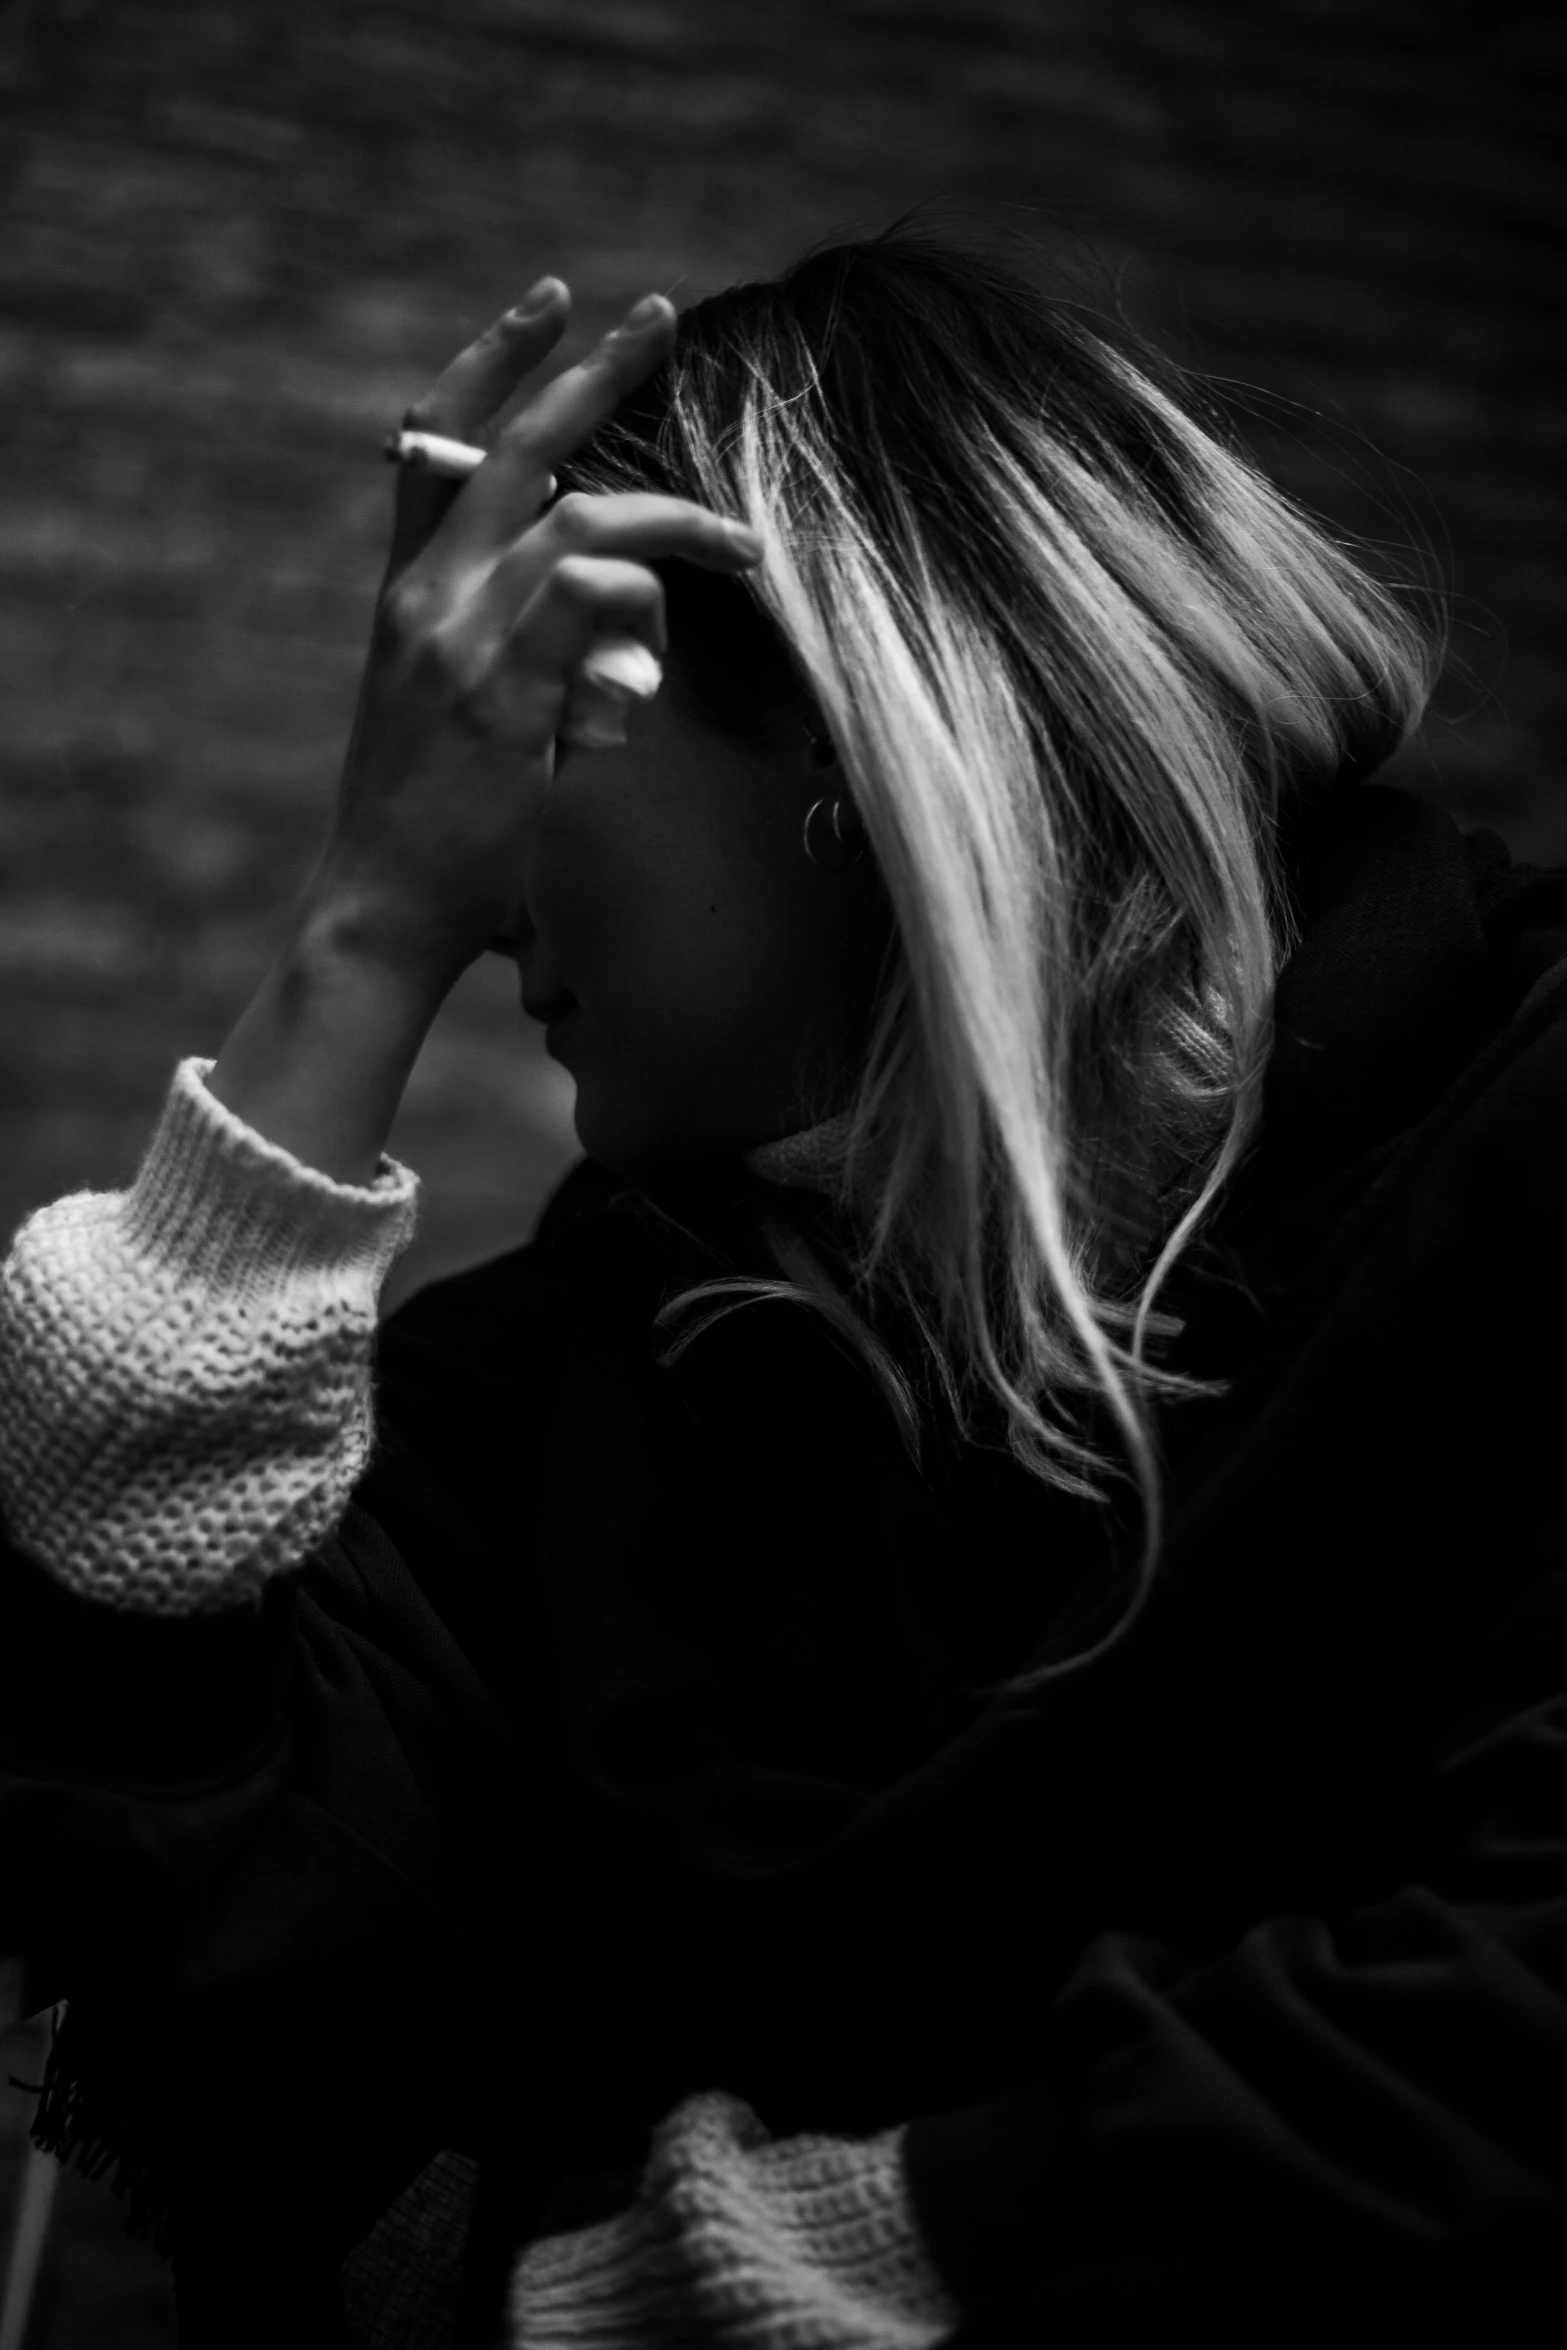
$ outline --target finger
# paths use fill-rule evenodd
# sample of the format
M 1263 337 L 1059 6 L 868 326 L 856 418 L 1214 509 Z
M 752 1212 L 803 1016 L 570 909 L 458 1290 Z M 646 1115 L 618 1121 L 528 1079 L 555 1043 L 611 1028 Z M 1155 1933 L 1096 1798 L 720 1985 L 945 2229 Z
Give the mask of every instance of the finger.
M 548 276 L 540 279 L 519 304 L 501 315 L 448 365 L 427 392 L 407 410 L 403 420 L 405 427 L 470 441 L 506 402 L 523 376 L 543 360 L 563 334 L 570 308 L 569 291 L 561 280 Z
M 536 667 L 570 673 L 597 636 L 613 629 L 624 629 L 639 637 L 660 659 L 667 649 L 662 582 L 647 567 L 627 560 L 574 555 L 559 562 L 519 618 L 511 634 L 517 657 Z
M 404 428 L 470 441 L 503 406 L 524 376 L 543 361 L 564 331 L 570 308 L 570 293 L 561 280 L 546 276 L 516 306 L 497 319 L 443 371 L 429 390 L 403 413 Z M 463 484 L 421 469 L 405 466 L 400 469 L 389 568 L 394 573 L 418 551 L 447 514 Z
M 676 556 L 719 570 L 746 568 L 762 559 L 763 539 L 750 525 L 675 496 L 637 492 L 595 495 L 572 491 L 558 501 L 543 518 L 535 535 L 553 555 L 574 552 L 625 556 L 644 561 Z
M 561 560 L 576 554 L 649 563 L 679 557 L 715 571 L 737 574 L 753 567 L 763 556 L 763 542 L 749 525 L 723 517 L 687 501 L 647 492 L 596 496 L 569 492 L 488 571 L 484 593 L 495 611 L 517 610 Z
M 504 428 L 486 465 L 471 479 L 450 539 L 454 554 L 467 560 L 512 538 L 537 500 L 538 484 L 557 469 L 559 462 L 611 416 L 620 402 L 666 358 L 675 333 L 675 312 L 665 298 L 648 295 L 586 358 L 545 385 Z
M 600 637 L 623 631 L 634 636 L 660 660 L 666 649 L 663 587 L 653 572 L 631 562 L 575 555 L 560 561 L 517 619 L 483 683 L 470 697 L 470 711 L 486 731 L 521 731 L 531 736 L 552 737 L 558 730 L 579 665 Z

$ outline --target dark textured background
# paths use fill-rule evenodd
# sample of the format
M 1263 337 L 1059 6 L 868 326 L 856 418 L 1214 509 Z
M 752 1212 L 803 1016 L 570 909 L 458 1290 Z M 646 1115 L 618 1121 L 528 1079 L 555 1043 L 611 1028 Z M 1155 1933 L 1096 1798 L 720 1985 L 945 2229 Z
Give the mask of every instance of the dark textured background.
M 584 334 L 651 285 L 683 298 L 934 197 L 1028 235 L 1087 238 L 1137 314 L 1246 395 L 1247 426 L 1286 483 L 1344 529 L 1431 540 L 1454 597 L 1456 671 L 1401 779 L 1504 831 L 1520 854 L 1567 858 L 1557 623 L 1562 588 L 1560 12 L 1353 0 L 994 0 L 906 7 L 879 0 L 256 0 L 35 0 L 0 13 L 0 708 L 0 947 L 7 989 L 0 1068 L 7 1118 L 0 1204 L 4 1222 L 72 1184 L 125 1178 L 178 1053 L 213 1050 L 259 972 L 317 840 L 351 708 L 386 513 L 382 434 L 449 353 L 548 266 L 573 282 Z M 419 1068 L 394 1145 L 427 1176 L 428 1216 L 406 1282 L 521 1237 L 572 1147 L 563 1083 L 520 1026 L 508 970 L 489 964 L 463 983 Z M 128 2350 L 163 2339 L 159 2286 L 106 2252 L 99 2192 L 72 2188 L 44 2340 Z

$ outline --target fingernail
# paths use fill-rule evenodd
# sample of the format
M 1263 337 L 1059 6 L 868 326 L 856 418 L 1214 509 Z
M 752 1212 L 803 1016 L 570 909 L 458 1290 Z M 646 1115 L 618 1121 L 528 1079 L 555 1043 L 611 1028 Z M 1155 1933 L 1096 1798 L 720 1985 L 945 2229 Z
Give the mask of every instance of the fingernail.
M 536 317 L 552 303 L 562 289 L 561 281 L 547 274 L 539 280 L 507 315 L 512 319 L 521 320 Z
M 755 529 L 741 521 L 727 520 L 726 528 L 737 551 L 744 553 L 754 559 L 760 559 L 764 551 L 763 541 Z
M 663 314 L 664 304 L 660 297 L 650 294 L 639 300 L 627 314 L 623 324 L 624 329 L 637 329 L 647 326 Z

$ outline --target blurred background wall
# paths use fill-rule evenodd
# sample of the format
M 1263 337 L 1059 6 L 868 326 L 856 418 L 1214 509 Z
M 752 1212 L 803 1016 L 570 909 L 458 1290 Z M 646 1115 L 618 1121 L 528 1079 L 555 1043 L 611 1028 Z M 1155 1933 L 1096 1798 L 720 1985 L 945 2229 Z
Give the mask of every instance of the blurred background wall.
M 213 1051 L 264 962 L 317 841 L 348 723 L 386 519 L 383 432 L 449 354 L 548 266 L 572 281 L 584 336 L 648 286 L 684 299 L 933 197 L 1026 234 L 1078 234 L 1121 280 L 1126 305 L 1213 373 L 1270 394 L 1247 425 L 1290 486 L 1347 529 L 1432 538 L 1453 592 L 1458 671 L 1403 777 L 1536 855 L 1567 855 L 1557 621 L 1563 572 L 1559 45 L 1548 13 L 1363 0 L 513 0 L 14 0 L 0 33 L 5 207 L 0 250 L 0 937 L 5 983 L 3 1223 L 67 1185 L 124 1178 L 179 1052 Z M 519 1019 L 510 969 L 491 962 L 464 983 L 415 1077 L 397 1142 L 428 1177 L 425 1233 L 401 1283 L 521 1236 L 570 1152 L 568 1087 Z
M 650 286 L 683 300 L 932 198 L 1025 235 L 1087 240 L 1135 315 L 1240 393 L 1240 422 L 1287 485 L 1345 530 L 1431 541 L 1453 597 L 1455 672 L 1398 779 L 1503 832 L 1520 855 L 1567 859 L 1559 621 L 1563 572 L 1559 12 L 1389 0 L 423 0 L 13 0 L 0 16 L 0 1048 L 2 1221 L 70 1187 L 125 1180 L 178 1054 L 212 1051 L 259 974 L 318 841 L 348 724 L 388 511 L 382 436 L 449 354 L 549 267 L 575 287 L 578 343 Z M 520 1019 L 511 968 L 490 962 L 465 980 L 430 1041 L 393 1143 L 427 1178 L 426 1224 L 399 1287 L 523 1238 L 572 1148 L 568 1088 Z M 79 2190 L 47 2339 L 58 2344 L 160 2340 L 164 2306 L 146 2272 L 95 2266 L 93 2190 Z

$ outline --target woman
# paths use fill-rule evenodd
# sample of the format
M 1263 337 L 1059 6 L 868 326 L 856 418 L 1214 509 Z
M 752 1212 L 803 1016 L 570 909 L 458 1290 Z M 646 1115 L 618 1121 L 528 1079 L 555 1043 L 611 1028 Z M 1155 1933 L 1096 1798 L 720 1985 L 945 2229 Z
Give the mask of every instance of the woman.
M 6 1270 L 7 1886 L 40 1997 L 71 1997 L 42 2115 L 49 2142 L 107 2162 L 173 2246 L 186 2342 L 1007 2344 L 1138 2339 L 1154 2318 L 1303 2341 L 1364 2312 L 1448 2341 L 1525 2339 L 1567 2217 L 1567 1826 L 1558 1349 L 1534 1341 L 1561 1303 L 1565 889 L 1369 777 L 1419 721 L 1436 656 L 1396 601 L 1254 473 L 1152 354 L 979 260 L 899 231 L 674 314 L 651 297 L 591 357 L 495 419 L 563 331 L 566 289 L 550 278 L 449 368 L 409 423 L 491 449 L 463 488 L 409 474 L 332 835 L 280 958 L 213 1065 L 186 1062 L 132 1191 L 63 1201 L 24 1226 Z M 377 1286 L 411 1227 L 415 1180 L 382 1154 L 401 1088 L 444 991 L 493 945 L 574 1078 L 585 1152 L 529 1248 L 415 1298 L 371 1346 Z M 583 656 L 628 631 L 670 668 L 618 747 L 564 744 Z

